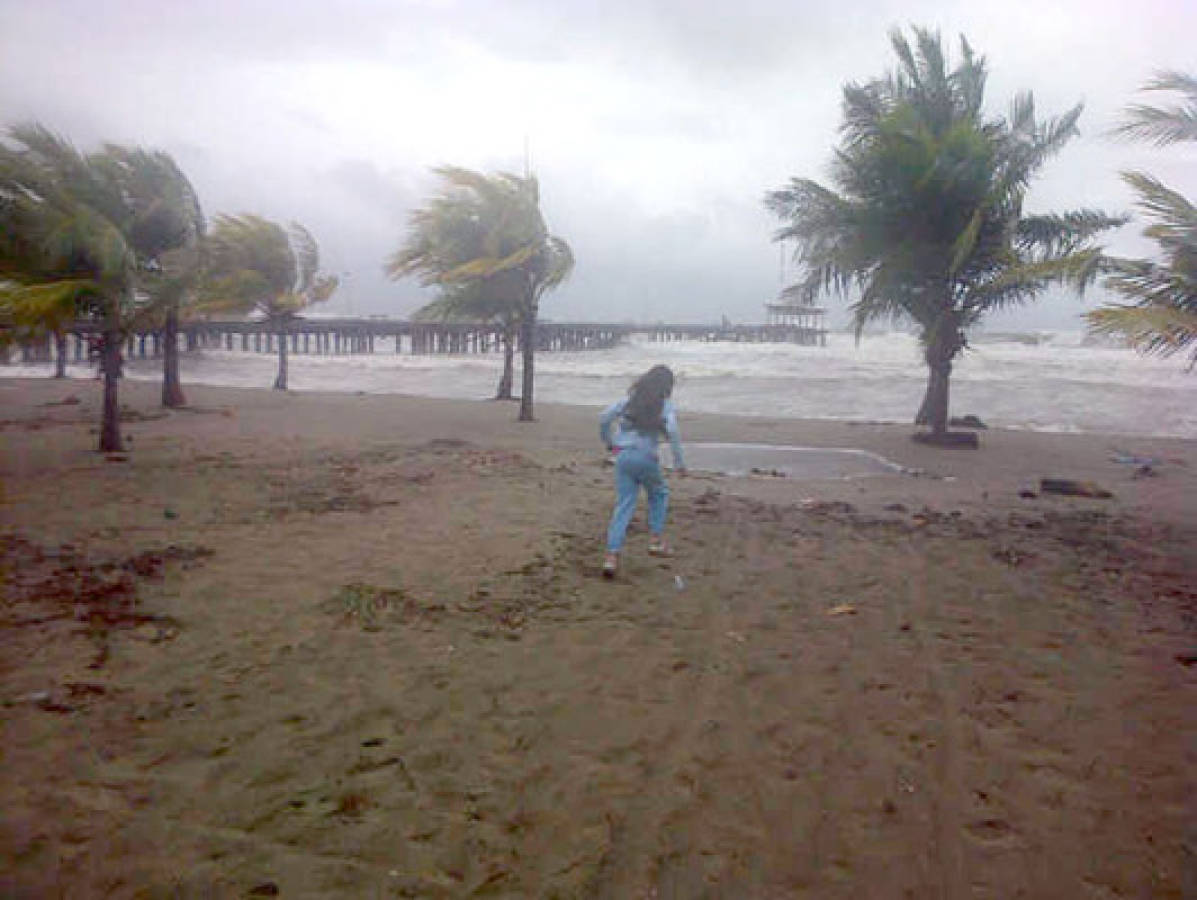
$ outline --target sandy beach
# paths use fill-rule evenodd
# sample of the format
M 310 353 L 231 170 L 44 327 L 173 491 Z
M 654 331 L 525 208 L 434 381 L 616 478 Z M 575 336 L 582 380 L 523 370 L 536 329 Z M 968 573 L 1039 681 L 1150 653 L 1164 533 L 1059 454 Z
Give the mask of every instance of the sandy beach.
M 93 452 L 100 386 L 93 381 L 0 380 L 1 574 L 0 641 L 0 895 L 17 898 L 64 897 L 1177 897 L 1197 895 L 1197 703 L 1197 443 L 1177 439 L 987 431 L 979 451 L 914 445 L 905 426 L 687 415 L 679 396 L 685 440 L 867 450 L 902 468 L 855 477 L 734 477 L 699 471 L 671 479 L 673 560 L 650 559 L 641 511 L 616 581 L 598 578 L 612 489 L 592 408 L 538 405 L 538 422 L 520 425 L 508 403 L 187 387 L 190 409 L 161 410 L 156 383 L 123 383 L 128 453 L 110 458 Z M 1044 476 L 1095 483 L 1111 498 L 1042 495 Z M 1155 458 L 1149 474 L 1115 456 Z

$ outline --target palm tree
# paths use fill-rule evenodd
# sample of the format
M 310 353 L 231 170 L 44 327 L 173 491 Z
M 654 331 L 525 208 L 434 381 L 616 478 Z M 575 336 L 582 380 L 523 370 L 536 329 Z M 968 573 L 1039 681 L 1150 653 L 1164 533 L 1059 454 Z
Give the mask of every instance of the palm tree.
M 104 398 L 99 449 L 106 452 L 122 450 L 117 387 L 121 345 L 128 331 L 142 322 L 153 305 L 148 289 L 160 279 L 165 257 L 195 239 L 194 209 L 176 188 L 181 174 L 168 154 L 107 144 L 100 152 L 84 155 L 65 140 L 36 124 L 9 128 L 10 145 L 0 145 L 0 303 L 0 314 L 28 333 L 62 330 L 68 320 L 81 315 L 96 322 L 101 331 Z
M 434 170 L 442 180 L 442 188 L 425 207 L 411 213 L 408 240 L 388 259 L 385 269 L 390 277 L 418 276 L 423 284 L 440 287 L 439 307 L 486 320 L 497 320 L 519 328 L 523 368 L 519 421 L 532 421 L 536 324 L 540 302 L 544 294 L 563 283 L 573 270 L 574 258 L 567 242 L 549 233 L 539 207 L 539 186 L 536 177 L 501 173 L 489 176 L 464 168 L 447 166 Z
M 514 376 L 514 344 L 517 326 L 517 305 L 511 298 L 500 293 L 500 284 L 471 282 L 442 287 L 437 298 L 415 311 L 411 317 L 417 321 L 463 321 L 493 324 L 498 329 L 503 346 L 503 365 L 494 400 L 512 400 Z
M 130 172 L 130 198 L 147 211 L 146 216 L 162 215 L 162 209 L 168 207 L 183 227 L 182 242 L 161 250 L 155 256 L 156 264 L 143 283 L 163 332 L 163 376 L 161 402 L 165 407 L 180 407 L 186 404 L 179 374 L 178 335 L 180 314 L 187 305 L 194 302 L 204 258 L 206 223 L 197 193 L 189 180 L 169 156 L 161 154 L 157 165 L 140 165 L 139 152 L 113 148 L 118 161 Z
M 162 327 L 164 340 L 162 402 L 167 408 L 186 405 L 179 377 L 177 343 L 180 308 L 190 298 L 198 280 L 203 251 L 205 220 L 197 193 L 189 180 L 170 156 L 164 153 L 107 145 L 105 149 L 105 163 L 117 170 L 127 205 L 137 212 L 137 224 L 130 239 L 146 261 L 139 286 L 149 300 L 145 318 Z
M 86 313 L 85 292 L 60 288 L 61 274 L 53 271 L 37 271 L 44 264 L 31 258 L 20 282 L 11 277 L 0 279 L 0 350 L 12 345 L 32 342 L 48 333 L 52 338 L 55 349 L 55 364 L 54 379 L 66 378 L 67 358 L 67 335 L 71 326 Z M 0 248 L 0 258 L 5 257 L 6 251 Z
M 789 298 L 812 302 L 821 291 L 860 292 L 851 308 L 858 337 L 867 323 L 877 319 L 907 319 L 917 323 L 930 378 L 915 424 L 928 425 L 937 438 L 947 431 L 951 363 L 967 345 L 967 330 L 991 311 L 1032 300 L 1053 283 L 1083 289 L 1096 276 L 1102 256 L 1091 237 L 1124 221 L 1093 210 L 1034 215 L 1023 214 L 1025 194 L 1037 171 L 1077 133 L 1080 104 L 1056 119 L 1038 120 L 1030 93 L 1016 95 L 1006 117 L 990 118 L 982 111 L 987 66 L 962 37 L 960 62 L 950 70 L 937 32 L 915 27 L 913 45 L 896 29 L 890 36 L 900 66 L 882 79 L 844 86 L 842 136 L 831 173 L 836 190 L 802 177 L 766 196 L 766 206 L 786 222 L 774 239 L 796 241 L 795 260 L 804 268 L 804 278 L 784 292 Z
M 1142 351 L 1169 355 L 1191 346 L 1189 369 L 1197 365 L 1197 208 L 1183 196 L 1148 174 L 1137 172 L 1123 172 L 1122 176 L 1138 196 L 1137 205 L 1154 222 L 1142 232 L 1156 242 L 1164 258 L 1162 263 L 1145 260 L 1113 258 L 1108 261 L 1110 273 L 1104 284 L 1133 303 L 1129 304 L 1109 304 L 1085 316 L 1094 331 L 1120 335 Z M 1163 146 L 1182 141 L 1197 141 L 1197 78 L 1177 72 L 1160 72 L 1143 90 L 1181 92 L 1185 105 L 1163 109 L 1139 104 L 1130 106 L 1116 134 Z
M 320 274 L 318 247 L 314 238 L 302 225 L 293 221 L 287 229 L 274 222 L 252 214 L 235 216 L 217 215 L 207 243 L 206 277 L 199 306 L 205 312 L 259 313 L 278 336 L 279 369 L 273 388 L 287 390 L 287 334 L 299 311 L 329 298 L 338 286 L 337 277 Z

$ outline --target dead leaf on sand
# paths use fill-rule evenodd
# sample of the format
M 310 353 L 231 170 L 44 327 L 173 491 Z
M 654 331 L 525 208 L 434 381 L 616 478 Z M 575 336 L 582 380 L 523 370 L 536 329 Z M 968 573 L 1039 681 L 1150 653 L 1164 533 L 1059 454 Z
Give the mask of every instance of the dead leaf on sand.
M 853 605 L 847 604 L 840 604 L 827 609 L 827 616 L 835 616 L 854 615 L 857 613 L 857 609 Z

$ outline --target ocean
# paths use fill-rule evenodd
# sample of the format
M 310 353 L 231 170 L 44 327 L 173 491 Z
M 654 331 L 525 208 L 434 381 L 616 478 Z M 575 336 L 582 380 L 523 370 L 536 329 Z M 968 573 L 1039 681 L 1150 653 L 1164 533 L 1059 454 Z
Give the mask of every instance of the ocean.
M 830 333 L 827 347 L 697 342 L 654 343 L 637 337 L 611 350 L 537 354 L 536 398 L 540 401 L 602 406 L 623 395 L 632 379 L 655 363 L 671 365 L 678 377 L 674 396 L 681 410 L 722 414 L 909 423 L 920 402 L 927 378 L 916 338 L 904 332 L 864 336 L 858 344 L 850 334 Z M 1197 437 L 1197 372 L 1186 374 L 1184 357 L 1145 357 L 1125 348 L 1085 345 L 1082 333 L 1061 332 L 1022 336 L 983 336 L 955 363 L 951 384 L 952 415 L 974 414 L 992 426 L 1039 431 Z M 290 388 L 299 391 L 390 393 L 452 398 L 486 398 L 492 395 L 501 367 L 500 355 L 422 356 L 395 354 L 389 341 L 378 341 L 373 355 L 337 356 L 290 355 Z M 183 382 L 269 389 L 276 370 L 276 356 L 249 352 L 208 350 L 182 355 Z M 133 359 L 125 367 L 129 378 L 152 380 L 160 378 L 160 361 Z M 0 365 L 0 375 L 45 376 L 47 365 Z M 72 365 L 71 377 L 92 377 L 92 368 Z

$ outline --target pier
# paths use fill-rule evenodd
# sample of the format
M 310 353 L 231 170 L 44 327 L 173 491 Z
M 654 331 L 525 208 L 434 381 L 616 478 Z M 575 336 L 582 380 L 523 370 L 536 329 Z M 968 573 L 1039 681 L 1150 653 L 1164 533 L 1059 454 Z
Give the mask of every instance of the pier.
M 264 321 L 201 321 L 180 323 L 178 335 L 180 351 L 218 350 L 277 354 L 279 339 L 286 339 L 291 354 L 336 355 L 371 354 L 381 352 L 416 354 L 481 354 L 502 352 L 502 331 L 486 323 L 449 323 L 378 319 L 320 319 L 296 318 L 285 324 L 285 330 Z M 662 324 L 651 325 L 541 322 L 536 325 L 537 351 L 578 351 L 610 349 L 633 335 L 644 335 L 654 342 L 690 341 L 779 342 L 807 345 L 825 345 L 827 330 L 812 324 L 777 323 L 746 325 Z M 91 346 L 101 331 L 98 325 L 81 321 L 66 329 L 64 349 L 68 358 L 80 363 L 89 358 Z M 141 330 L 127 335 L 124 348 L 125 358 L 154 358 L 162 356 L 164 339 L 161 330 Z M 19 345 L 19 360 L 28 363 L 50 362 L 55 358 L 55 338 L 49 337 Z M 517 353 L 520 349 L 518 331 L 514 343 Z
M 771 343 L 787 343 L 811 346 L 826 346 L 826 332 L 825 328 L 790 324 L 759 324 L 715 326 L 709 325 L 673 325 L 664 324 L 653 326 L 642 326 L 632 329 L 636 333 L 645 334 L 653 341 L 662 342 L 696 340 L 714 342 Z

